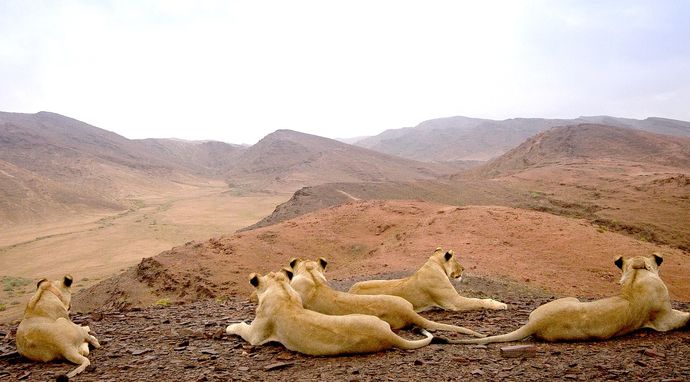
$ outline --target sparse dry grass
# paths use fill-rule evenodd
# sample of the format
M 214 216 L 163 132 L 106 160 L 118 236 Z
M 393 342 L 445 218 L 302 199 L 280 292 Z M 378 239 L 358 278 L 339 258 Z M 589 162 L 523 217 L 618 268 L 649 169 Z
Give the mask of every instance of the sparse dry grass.
M 0 294 L 5 309 L 0 309 L 0 322 L 17 318 L 32 292 L 14 286 L 17 280 L 30 283 L 42 278 L 56 279 L 68 273 L 76 278 L 75 290 L 86 288 L 135 264 L 145 257 L 149 257 L 189 241 L 206 239 L 228 233 L 252 224 L 272 212 L 276 205 L 288 199 L 291 194 L 245 194 L 238 196 L 229 191 L 224 183 L 218 183 L 186 189 L 184 193 L 170 195 L 138 196 L 127 211 L 108 215 L 94 213 L 89 215 L 57 222 L 9 227 L 0 240 L 0 258 L 3 274 L 12 275 L 12 281 L 3 282 L 3 289 Z

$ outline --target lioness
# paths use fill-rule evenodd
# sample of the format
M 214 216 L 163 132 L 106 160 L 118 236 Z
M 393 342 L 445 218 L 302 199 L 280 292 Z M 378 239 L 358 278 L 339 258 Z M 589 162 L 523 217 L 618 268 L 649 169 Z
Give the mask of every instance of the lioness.
M 38 283 L 36 292 L 27 305 L 23 318 L 18 327 L 16 335 L 16 344 L 19 354 L 31 360 L 46 362 L 59 359 L 65 359 L 80 365 L 67 374 L 68 379 L 82 372 L 91 363 L 86 357 L 89 353 L 89 343 L 96 348 L 100 347 L 98 340 L 93 336 L 89 334 L 90 330 L 88 326 L 82 326 L 72 323 L 69 318 L 69 311 L 71 299 L 71 287 L 73 280 L 71 276 L 67 275 L 62 280 L 54 281 L 43 279 Z
M 289 284 L 300 294 L 304 308 L 330 315 L 343 315 L 356 313 L 376 316 L 389 323 L 392 329 L 400 329 L 412 325 L 426 329 L 451 331 L 480 337 L 484 337 L 484 335 L 463 327 L 439 323 L 426 319 L 415 312 L 411 303 L 401 297 L 388 295 L 360 295 L 342 292 L 334 290 L 329 286 L 324 274 L 328 262 L 323 258 L 319 258 L 318 262 L 299 259 L 291 259 L 290 266 L 294 272 L 294 276 Z
M 531 336 L 548 341 L 566 341 L 601 340 L 629 333 L 640 328 L 651 328 L 658 331 L 668 331 L 682 327 L 690 321 L 690 314 L 672 309 L 668 291 L 658 274 L 658 267 L 664 259 L 655 253 L 653 257 L 639 256 L 627 259 L 618 256 L 614 264 L 622 270 L 622 276 L 619 282 L 622 286 L 620 295 L 590 302 L 581 302 L 574 297 L 563 298 L 550 302 L 539 307 L 530 314 L 527 324 L 511 333 L 478 339 L 449 341 L 453 343 L 482 343 L 517 341 Z
M 279 342 L 291 350 L 310 355 L 331 355 L 374 352 L 395 347 L 403 349 L 415 349 L 428 345 L 434 337 L 424 330 L 426 338 L 418 340 L 406 340 L 392 332 L 389 324 L 379 318 L 369 315 L 353 314 L 342 316 L 329 316 L 303 308 L 300 296 L 288 283 L 293 273 L 286 269 L 282 272 L 271 272 L 264 276 L 254 273 L 250 275 L 250 283 L 256 288 L 258 301 L 255 318 L 250 325 L 243 322 L 229 325 L 225 332 L 229 334 L 238 335 L 253 345 L 259 345 L 272 341 Z
M 453 250 L 444 252 L 442 248 L 437 248 L 424 265 L 413 275 L 403 279 L 387 280 L 374 280 L 359 282 L 350 287 L 349 293 L 370 295 L 375 294 L 385 294 L 399 296 L 404 298 L 413 304 L 414 310 L 418 312 L 434 307 L 438 307 L 449 310 L 458 311 L 465 311 L 483 309 L 493 309 L 498 310 L 507 309 L 507 304 L 491 299 L 468 298 L 460 296 L 448 278 L 460 279 L 464 268 L 456 261 Z

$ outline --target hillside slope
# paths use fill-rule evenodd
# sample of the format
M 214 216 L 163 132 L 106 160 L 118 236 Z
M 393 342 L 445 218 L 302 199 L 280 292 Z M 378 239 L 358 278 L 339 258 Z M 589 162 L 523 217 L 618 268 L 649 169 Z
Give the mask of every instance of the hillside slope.
M 643 240 L 670 244 L 690 251 L 690 138 L 655 134 L 633 129 L 587 124 L 553 129 L 535 136 L 500 158 L 455 177 L 458 182 L 479 178 L 532 195 L 526 206 L 538 210 L 586 218 L 605 228 L 625 232 Z
M 528 138 L 553 127 L 586 123 L 590 123 L 638 129 L 661 134 L 690 137 L 690 122 L 659 118 L 650 118 L 640 120 L 602 116 L 593 116 L 574 119 L 515 118 L 500 121 L 463 117 L 455 117 L 435 119 L 423 122 L 415 127 L 388 130 L 376 136 L 366 138 L 356 142 L 356 145 L 389 154 L 422 161 L 487 160 L 499 156 L 518 145 Z
M 335 140 L 289 130 L 279 130 L 268 135 L 245 151 L 238 157 L 234 167 L 228 173 L 229 184 L 251 184 L 258 188 L 295 190 L 307 186 L 338 181 L 376 181 L 432 179 L 440 175 L 458 171 L 458 166 L 424 163 L 391 156 L 340 142 Z
M 646 255 L 656 251 L 665 253 L 663 276 L 674 299 L 690 300 L 690 285 L 685 281 L 690 267 L 690 254 L 606 231 L 579 219 L 571 219 L 538 212 L 502 207 L 459 207 L 412 201 L 357 201 L 325 209 L 271 226 L 185 245 L 143 260 L 140 264 L 75 296 L 72 306 L 78 311 L 152 305 L 162 297 L 175 301 L 188 301 L 225 296 L 247 296 L 251 289 L 246 277 L 252 272 L 264 272 L 280 269 L 292 257 L 315 258 L 322 256 L 330 261 L 329 278 L 336 279 L 365 276 L 383 272 L 411 272 L 417 269 L 438 246 L 455 249 L 468 274 L 487 276 L 531 284 L 560 294 L 598 296 L 614 293 L 617 288 L 615 267 L 611 261 L 617 254 Z
M 129 205 L 128 198 L 137 195 L 175 190 L 180 183 L 203 182 L 222 171 L 241 148 L 219 142 L 198 144 L 193 142 L 176 141 L 174 148 L 168 140 L 130 140 L 119 135 L 55 113 L 41 112 L 34 114 L 0 113 L 0 211 L 0 220 L 3 224 L 34 221 L 92 210 L 105 210 L 110 211 L 126 209 Z
M 690 139 L 649 133 L 634 129 L 584 124 L 575 126 L 555 128 L 529 139 L 520 146 L 491 162 L 444 179 L 433 181 L 370 183 L 335 183 L 306 188 L 295 194 L 292 199 L 277 207 L 274 213 L 252 227 L 265 226 L 328 206 L 332 206 L 355 199 L 415 199 L 454 205 L 500 205 L 530 209 L 586 219 L 607 229 L 625 233 L 639 239 L 690 249 Z
M 468 172 L 478 172 L 490 177 L 515 173 L 529 168 L 578 161 L 593 160 L 623 161 L 682 168 L 690 168 L 690 137 L 673 137 L 633 129 L 594 124 L 581 124 L 554 128 L 536 135 L 500 157 L 486 164 L 470 170 Z

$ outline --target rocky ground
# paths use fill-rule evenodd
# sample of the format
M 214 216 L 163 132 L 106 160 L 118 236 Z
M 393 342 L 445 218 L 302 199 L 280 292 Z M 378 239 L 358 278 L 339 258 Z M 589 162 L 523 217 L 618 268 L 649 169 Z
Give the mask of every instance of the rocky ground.
M 520 343 L 481 345 L 453 345 L 435 344 L 413 351 L 391 350 L 374 354 L 333 357 L 310 357 L 289 351 L 277 343 L 254 348 L 240 338 L 225 335 L 224 328 L 232 321 L 253 319 L 255 305 L 239 298 L 233 298 L 225 301 L 209 300 L 174 306 L 94 313 L 72 317 L 75 322 L 90 325 L 104 347 L 92 351 L 90 358 L 92 365 L 73 380 L 86 381 L 149 381 L 153 380 L 214 381 L 237 380 L 246 381 L 265 380 L 396 381 L 439 380 L 489 380 L 516 381 L 553 379 L 579 381 L 605 380 L 690 381 L 690 331 L 686 328 L 670 333 L 661 333 L 645 330 L 606 342 L 569 343 L 551 344 L 528 340 Z M 422 313 L 433 320 L 461 325 L 490 334 L 503 333 L 514 329 L 525 322 L 531 310 L 555 297 L 546 291 L 525 288 L 517 284 L 482 278 L 466 277 L 467 281 L 458 287 L 465 295 L 480 297 L 491 296 L 510 304 L 509 310 L 458 313 L 436 310 Z M 16 355 L 14 341 L 16 325 L 2 324 L 0 328 L 0 381 L 45 381 L 72 370 L 74 366 L 64 362 L 32 363 Z M 518 345 L 533 345 L 532 350 L 509 357 L 502 353 L 501 348 Z M 344 289 L 356 280 L 333 281 L 336 288 Z M 408 338 L 420 338 L 413 331 L 400 331 L 401 335 Z M 690 307 L 689 303 L 676 303 L 675 308 L 687 311 Z M 435 332 L 438 337 L 457 338 L 452 333 Z

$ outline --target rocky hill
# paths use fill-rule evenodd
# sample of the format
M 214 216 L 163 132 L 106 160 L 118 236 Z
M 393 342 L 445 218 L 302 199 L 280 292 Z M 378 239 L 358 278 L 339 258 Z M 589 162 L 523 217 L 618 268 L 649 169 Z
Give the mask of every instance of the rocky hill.
M 366 138 L 356 142 L 356 145 L 389 154 L 422 161 L 487 160 L 497 157 L 520 144 L 528 138 L 553 127 L 589 123 L 638 129 L 656 133 L 686 137 L 690 136 L 690 122 L 659 118 L 650 118 L 640 120 L 602 116 L 593 116 L 574 119 L 515 118 L 501 121 L 463 117 L 455 117 L 435 119 L 423 122 L 415 127 L 388 130 L 376 136 Z
M 674 299 L 690 301 L 690 286 L 684 281 L 690 266 L 690 254 L 601 229 L 580 219 L 570 219 L 546 213 L 503 207 L 460 207 L 413 201 L 354 201 L 338 206 L 324 209 L 270 226 L 184 245 L 143 260 L 140 264 L 76 295 L 72 302 L 75 310 L 85 312 L 94 310 L 153 305 L 161 299 L 172 302 L 231 296 L 247 296 L 251 289 L 246 277 L 252 272 L 264 272 L 279 269 L 292 257 L 326 257 L 333 265 L 329 272 L 331 278 L 363 277 L 381 272 L 410 272 L 418 268 L 438 246 L 455 249 L 469 274 L 494 277 L 517 282 L 525 282 L 561 294 L 599 296 L 613 293 L 617 287 L 612 259 L 620 252 L 630 256 L 658 251 L 665 254 L 664 278 Z
M 656 134 L 634 129 L 595 124 L 582 124 L 554 128 L 536 135 L 493 161 L 469 171 L 480 172 L 490 177 L 515 173 L 531 167 L 551 165 L 568 162 L 601 160 L 634 162 L 682 168 L 690 168 L 690 137 L 674 137 L 666 135 Z
M 458 171 L 458 166 L 426 163 L 409 160 L 346 144 L 335 140 L 289 130 L 278 130 L 247 149 L 237 159 L 235 165 L 228 173 L 229 182 L 233 184 L 251 184 L 258 188 L 295 190 L 302 187 L 337 181 L 367 181 L 372 182 L 400 180 L 433 179 L 440 175 Z
M 0 220 L 5 223 L 40 220 L 50 216 L 58 216 L 88 210 L 121 210 L 128 207 L 127 198 L 136 195 L 176 189 L 178 183 L 202 181 L 224 170 L 242 148 L 218 142 L 194 142 L 163 140 L 131 140 L 116 134 L 58 114 L 43 112 L 34 114 L 0 113 Z
M 265 226 L 328 206 L 332 206 L 355 199 L 415 199 L 455 205 L 500 205 L 530 209 L 562 215 L 588 219 L 606 229 L 624 233 L 640 239 L 690 250 L 690 209 L 687 204 L 690 194 L 690 151 L 689 138 L 654 134 L 634 129 L 600 125 L 584 124 L 555 128 L 527 140 L 520 146 L 489 163 L 446 178 L 433 181 L 369 183 L 335 183 L 306 188 L 295 194 L 291 200 L 279 206 L 272 215 L 252 227 Z

